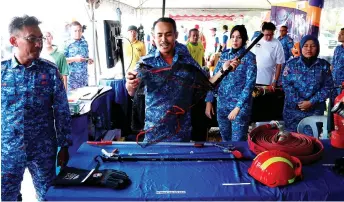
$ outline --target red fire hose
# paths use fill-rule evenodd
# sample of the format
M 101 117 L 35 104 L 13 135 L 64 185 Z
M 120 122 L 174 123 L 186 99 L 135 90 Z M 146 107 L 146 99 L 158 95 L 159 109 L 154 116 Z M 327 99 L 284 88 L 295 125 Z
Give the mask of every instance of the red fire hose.
M 321 158 L 324 148 L 321 142 L 316 138 L 305 135 L 292 132 L 281 141 L 278 136 L 279 131 L 276 124 L 271 123 L 265 125 L 259 126 L 254 129 L 249 133 L 248 138 L 248 143 L 250 150 L 256 154 L 258 154 L 264 151 L 275 150 L 279 150 L 287 153 L 300 159 L 303 164 L 308 164 L 313 162 Z

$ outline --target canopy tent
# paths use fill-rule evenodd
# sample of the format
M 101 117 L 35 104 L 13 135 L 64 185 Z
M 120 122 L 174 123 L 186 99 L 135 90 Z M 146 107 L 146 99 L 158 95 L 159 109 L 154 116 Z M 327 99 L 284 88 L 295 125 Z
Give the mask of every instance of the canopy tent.
M 238 18 L 243 18 L 244 16 L 242 14 L 238 15 L 171 15 L 170 13 L 169 17 L 174 19 L 175 20 L 191 20 L 206 21 L 210 21 L 216 19 L 227 20 L 232 21 Z
M 166 0 L 166 9 L 224 9 L 271 9 L 271 3 L 277 3 L 285 0 L 244 0 L 246 1 L 240 0 L 211 0 L 213 1 L 205 0 L 190 1 L 180 0 Z M 137 9 L 141 8 L 142 9 L 161 9 L 163 0 L 119 0 L 116 2 L 121 2 Z

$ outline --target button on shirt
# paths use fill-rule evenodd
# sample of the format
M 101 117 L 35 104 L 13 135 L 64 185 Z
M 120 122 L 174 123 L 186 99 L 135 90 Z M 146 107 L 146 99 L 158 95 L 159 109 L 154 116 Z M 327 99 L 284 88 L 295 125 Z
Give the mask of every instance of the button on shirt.
M 1 61 L 1 141 L 2 151 L 9 151 L 8 155 L 16 155 L 21 156 L 23 152 L 20 150 L 28 150 L 30 154 L 35 155 L 42 153 L 49 153 L 53 147 L 70 145 L 71 123 L 70 113 L 65 90 L 56 66 L 52 63 L 43 59 L 37 59 L 28 67 L 18 64 L 14 56 L 11 60 Z
M 265 39 L 261 39 L 251 50 L 256 56 L 257 66 L 257 76 L 256 83 L 259 84 L 270 85 L 272 82 L 273 77 L 275 73 L 277 64 L 282 64 L 285 62 L 285 58 L 283 49 L 282 45 L 277 39 L 273 39 L 270 41 L 266 41 Z

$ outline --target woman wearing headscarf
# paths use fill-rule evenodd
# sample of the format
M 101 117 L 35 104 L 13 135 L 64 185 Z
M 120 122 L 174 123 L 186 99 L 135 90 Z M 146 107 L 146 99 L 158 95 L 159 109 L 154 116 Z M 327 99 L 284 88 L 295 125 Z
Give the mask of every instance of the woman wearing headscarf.
M 252 92 L 255 85 L 257 70 L 255 55 L 249 51 L 241 60 L 238 64 L 237 57 L 245 51 L 248 38 L 246 29 L 244 25 L 235 25 L 230 32 L 231 48 L 222 53 L 220 59 L 217 64 L 212 78 L 218 78 L 230 65 L 236 67 L 234 71 L 230 72 L 222 81 L 218 86 L 217 109 L 217 120 L 219 125 L 222 141 L 240 141 L 246 139 L 251 114 L 252 100 Z M 210 119 L 214 114 L 212 103 L 214 97 L 213 93 L 209 93 L 206 99 L 207 105 L 206 110 L 206 114 Z
M 300 40 L 301 56 L 294 58 L 287 62 L 286 66 L 283 73 L 282 83 L 285 94 L 285 99 L 283 117 L 286 129 L 291 132 L 296 132 L 298 124 L 303 118 L 314 115 L 323 115 L 325 110 L 325 102 L 329 95 L 330 88 L 333 87 L 333 82 L 330 70 L 330 65 L 326 60 L 318 58 L 320 48 L 318 39 L 311 35 L 306 35 Z M 306 128 L 304 133 L 308 135 L 312 135 L 310 128 Z

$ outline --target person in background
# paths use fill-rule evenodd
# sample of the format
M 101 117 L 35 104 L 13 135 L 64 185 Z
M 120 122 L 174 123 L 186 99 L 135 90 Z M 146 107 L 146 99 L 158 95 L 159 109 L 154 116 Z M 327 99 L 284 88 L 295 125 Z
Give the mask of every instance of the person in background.
M 207 51 L 208 53 L 213 54 L 211 53 L 216 53 L 218 51 L 219 43 L 219 38 L 216 34 L 216 30 L 217 30 L 216 28 L 212 28 L 210 29 L 211 33 L 211 39 L 209 40 L 209 44 L 206 46 L 209 47 Z
M 183 44 L 187 44 L 189 36 L 188 35 L 188 29 L 182 25 L 181 27 L 183 31 L 183 38 L 181 43 Z
M 296 42 L 293 47 L 292 50 L 293 57 L 299 57 L 301 54 L 300 46 L 300 42 Z
M 257 68 L 254 54 L 250 52 L 243 57 L 239 63 L 237 60 L 238 56 L 244 52 L 246 48 L 246 44 L 248 37 L 246 29 L 244 25 L 237 25 L 232 28 L 230 35 L 230 40 L 232 40 L 232 47 L 221 54 L 220 61 L 218 62 L 212 79 L 216 80 L 230 65 L 234 67 L 235 71 L 230 72 L 222 81 L 219 85 L 218 89 L 217 108 L 217 118 L 220 130 L 222 141 L 244 141 L 247 135 L 250 118 L 252 102 L 252 92 L 255 85 L 257 72 Z M 206 99 L 207 104 L 205 113 L 210 120 L 214 114 L 214 110 L 212 104 L 214 97 L 213 93 L 209 93 Z
M 265 22 L 262 26 L 262 32 L 265 36 L 250 50 L 256 55 L 257 65 L 257 77 L 256 84 L 265 85 L 270 85 L 275 88 L 281 72 L 282 65 L 285 61 L 283 47 L 281 43 L 277 39 L 273 38 L 276 28 L 274 24 L 270 22 Z
M 2 201 L 16 201 L 19 194 L 25 169 L 28 168 L 32 177 L 38 200 L 43 201 L 46 193 L 56 176 L 56 156 L 58 147 L 62 147 L 57 155 L 58 165 L 65 166 L 69 158 L 68 148 L 71 144 L 71 119 L 67 97 L 58 69 L 56 65 L 47 60 L 39 58 L 42 50 L 44 38 L 39 26 L 40 22 L 36 17 L 24 15 L 23 17 L 14 17 L 9 26 L 10 40 L 11 44 L 15 47 L 15 52 L 12 58 L 1 62 L 1 180 L 1 197 Z
M 332 74 L 334 82 L 334 85 L 337 86 L 341 85 L 344 81 L 344 28 L 342 28 L 338 35 L 338 41 L 343 44 L 337 46 L 334 51 L 334 54 L 332 64 Z M 335 97 L 341 93 L 341 89 L 338 89 L 336 93 L 333 96 Z
M 186 46 L 192 57 L 201 67 L 205 65 L 204 57 L 204 53 L 205 51 L 203 46 L 199 41 L 198 43 L 199 35 L 199 31 L 196 29 L 193 29 L 189 30 L 189 37 L 188 42 L 186 45 Z
M 259 30 L 257 31 L 255 31 L 251 38 L 251 42 L 252 41 L 256 38 L 261 34 L 261 31 Z
M 165 114 L 169 111 L 174 111 L 174 106 L 181 102 L 185 105 L 189 106 L 192 104 L 193 88 L 187 88 L 184 86 L 176 84 L 176 81 L 172 80 L 168 80 L 154 90 L 145 88 L 146 113 L 145 118 L 145 124 L 144 128 L 146 132 L 145 135 L 144 142 L 150 143 L 158 140 L 162 141 L 185 142 L 190 141 L 191 133 L 191 125 L 190 112 L 188 111 L 177 116 Z M 171 18 L 160 18 L 153 23 L 154 33 L 154 40 L 158 49 L 153 53 L 141 58 L 142 63 L 153 67 L 155 71 L 172 71 L 168 67 L 186 64 L 191 65 L 202 71 L 200 67 L 188 52 L 186 46 L 176 41 L 178 34 L 175 21 Z M 134 95 L 139 85 L 142 74 L 138 65 L 137 65 L 135 70 L 127 72 L 126 79 L 126 88 L 130 96 Z M 178 71 L 174 73 L 176 77 L 182 77 L 187 80 L 192 79 L 195 75 L 190 72 Z M 156 82 L 160 80 L 159 75 L 146 78 L 145 83 Z M 163 124 L 159 123 L 163 117 L 169 120 Z
M 53 45 L 53 36 L 51 32 L 48 31 L 44 33 L 44 36 L 46 39 L 44 43 L 44 49 L 43 54 L 40 56 L 52 62 L 57 65 L 60 74 L 61 74 L 66 91 L 68 91 L 67 84 L 67 77 L 69 74 L 69 66 L 65 57 L 64 54 L 58 51 L 58 47 L 55 45 Z
M 325 102 L 329 95 L 330 88 L 333 88 L 333 82 L 330 70 L 330 64 L 325 60 L 318 58 L 320 48 L 318 39 L 311 35 L 305 35 L 300 42 L 301 52 L 301 56 L 290 60 L 286 64 L 283 74 L 282 83 L 285 94 L 285 100 L 284 104 L 283 117 L 285 124 L 285 128 L 290 132 L 297 132 L 297 128 L 298 124 L 303 118 L 314 115 L 323 115 L 326 107 Z M 312 135 L 310 128 L 305 128 L 304 134 Z
M 213 75 L 213 73 L 218 62 L 220 57 L 221 53 L 217 52 L 212 54 L 211 54 L 207 62 L 207 66 L 209 70 L 210 75 Z
M 207 119 L 204 113 L 205 107 L 205 102 L 198 102 L 192 107 L 191 112 L 192 132 L 191 136 L 191 140 L 196 141 L 206 141 L 207 133 L 207 127 L 206 123 Z M 204 55 L 205 50 L 202 44 L 199 40 L 199 33 L 198 29 L 193 29 L 189 30 L 189 37 L 188 42 L 186 46 L 192 57 L 202 68 L 205 64 Z
M 70 67 L 70 74 L 68 80 L 68 91 L 72 90 L 86 86 L 88 86 L 88 64 L 93 64 L 93 59 L 89 58 L 89 54 L 88 43 L 82 35 L 83 31 L 82 25 L 77 21 L 73 21 L 70 26 L 72 40 L 71 38 L 67 43 L 67 46 L 65 47 L 64 54 L 68 63 Z
M 222 36 L 221 46 L 222 48 L 222 52 L 227 50 L 227 42 L 229 38 L 228 27 L 227 25 L 223 25 L 223 30 L 224 32 Z
M 291 53 L 294 43 L 293 39 L 289 36 L 287 35 L 288 31 L 288 27 L 286 26 L 281 26 L 279 32 L 280 30 L 280 35 L 278 38 L 278 39 L 281 43 L 283 48 L 285 58 L 285 62 L 286 62 L 293 56 L 292 51 Z M 278 85 L 280 86 L 282 82 L 282 77 L 280 76 L 278 81 Z M 281 72 L 283 72 L 285 64 L 284 62 L 282 66 Z
M 201 30 L 198 24 L 196 24 L 194 28 L 198 30 L 199 32 L 199 42 L 201 42 L 205 50 L 206 50 L 206 39 L 202 31 L 202 28 Z
M 124 54 L 125 62 L 126 66 L 129 66 L 129 71 L 133 70 L 135 67 L 140 58 L 141 57 L 146 55 L 146 49 L 144 43 L 138 40 L 137 39 L 137 35 L 138 31 L 136 26 L 132 25 L 128 27 L 128 35 L 130 43 L 125 43 L 124 50 Z
M 279 35 L 278 39 L 281 43 L 283 47 L 285 57 L 285 61 L 287 61 L 292 57 L 292 53 L 291 51 L 293 47 L 294 43 L 293 39 L 289 36 L 287 35 L 288 31 L 288 27 L 286 26 L 281 26 L 279 32 L 280 30 L 280 37 Z
M 151 54 L 155 52 L 156 50 L 156 46 L 155 42 L 153 38 L 154 33 L 154 29 L 152 27 L 151 32 L 151 34 L 150 34 L 152 37 L 151 42 L 151 46 L 148 52 L 148 54 Z

